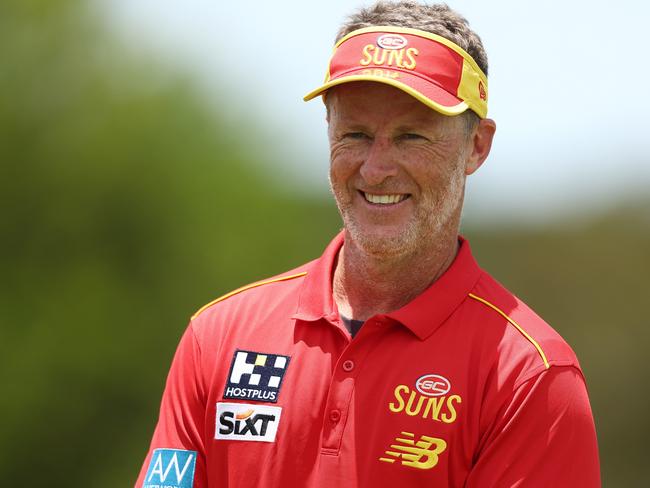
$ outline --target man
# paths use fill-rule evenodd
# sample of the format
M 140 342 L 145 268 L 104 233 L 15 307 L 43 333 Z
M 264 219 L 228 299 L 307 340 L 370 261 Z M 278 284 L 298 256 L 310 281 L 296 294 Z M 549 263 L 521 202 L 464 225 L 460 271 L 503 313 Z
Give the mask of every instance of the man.
M 424 6 L 411 2 L 379 3 L 352 16 L 342 29 L 329 68 L 326 83 L 305 98 L 325 96 L 331 152 L 330 184 L 344 223 L 344 231 L 334 239 L 321 258 L 285 274 L 241 288 L 205 306 L 194 315 L 175 355 L 162 401 L 160 420 L 136 487 L 460 487 L 595 487 L 600 485 L 596 437 L 585 385 L 576 357 L 567 344 L 529 308 L 480 269 L 472 257 L 468 242 L 458 235 L 466 177 L 476 171 L 488 156 L 496 125 L 487 115 L 487 60 L 481 42 L 464 19 L 444 5 Z

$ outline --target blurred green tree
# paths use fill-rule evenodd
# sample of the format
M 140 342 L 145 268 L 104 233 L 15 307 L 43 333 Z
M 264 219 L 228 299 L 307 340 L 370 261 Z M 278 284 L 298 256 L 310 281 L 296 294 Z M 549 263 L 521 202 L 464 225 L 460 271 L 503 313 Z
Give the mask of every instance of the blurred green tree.
M 162 386 L 175 344 L 194 309 L 240 284 L 281 272 L 316 256 L 340 224 L 329 202 L 292 199 L 271 182 L 282 179 L 255 160 L 271 162 L 268 149 L 260 147 L 253 127 L 229 127 L 204 104 L 188 81 L 159 65 L 123 50 L 104 33 L 88 4 L 74 0 L 8 1 L 0 5 L 0 152 L 0 266 L 3 278 L 0 283 L 0 364 L 4 390 L 0 404 L 0 477 L 3 486 L 127 486 L 134 481 L 155 423 Z

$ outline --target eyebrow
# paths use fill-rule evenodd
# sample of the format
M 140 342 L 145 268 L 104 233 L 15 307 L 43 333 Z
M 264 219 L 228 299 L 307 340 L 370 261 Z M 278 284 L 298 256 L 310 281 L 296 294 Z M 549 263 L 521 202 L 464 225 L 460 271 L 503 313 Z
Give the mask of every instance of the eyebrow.
M 339 130 L 342 130 L 346 132 L 355 131 L 367 131 L 367 126 L 360 123 L 346 123 L 341 127 L 339 127 Z
M 402 133 L 417 132 L 421 130 L 412 126 L 402 125 L 403 126 L 399 126 L 395 129 L 396 131 L 397 132 Z
M 406 125 L 408 124 L 399 125 L 396 129 L 398 131 L 405 132 L 425 130 L 425 129 L 430 128 L 435 125 L 434 121 L 430 120 L 426 120 L 423 118 L 419 120 L 415 120 L 415 124 Z

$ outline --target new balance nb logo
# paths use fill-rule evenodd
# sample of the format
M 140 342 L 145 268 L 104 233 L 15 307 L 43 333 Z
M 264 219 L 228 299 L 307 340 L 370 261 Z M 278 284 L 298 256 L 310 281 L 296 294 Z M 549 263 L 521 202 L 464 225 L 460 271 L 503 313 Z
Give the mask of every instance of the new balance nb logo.
M 379 458 L 380 462 L 393 463 L 400 459 L 402 465 L 418 469 L 426 470 L 435 467 L 439 460 L 439 455 L 445 451 L 447 444 L 444 440 L 423 435 L 416 442 L 414 433 L 405 432 L 401 432 L 401 436 L 395 439 L 396 444 L 391 444 L 390 449 L 385 452 L 388 457 L 383 457 Z
M 152 455 L 150 464 L 142 488 L 192 488 L 194 477 L 196 458 L 197 453 L 193 451 L 170 449 L 155 449 Z
M 255 401 L 277 403 L 281 384 L 289 362 L 290 357 L 281 355 L 257 353 L 257 352 L 237 350 L 234 355 L 232 360 L 228 379 L 224 393 L 223 398 L 240 399 Z

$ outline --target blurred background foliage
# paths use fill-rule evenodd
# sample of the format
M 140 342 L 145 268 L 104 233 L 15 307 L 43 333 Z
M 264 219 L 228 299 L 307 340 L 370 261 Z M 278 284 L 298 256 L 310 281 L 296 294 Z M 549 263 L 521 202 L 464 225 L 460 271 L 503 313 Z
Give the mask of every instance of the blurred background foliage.
M 284 185 L 283 166 L 274 161 L 273 148 L 262 144 L 254 122 L 235 126 L 211 103 L 206 103 L 187 76 L 128 51 L 105 32 L 90 4 L 74 0 L 4 0 L 0 6 L 0 369 L 3 390 L 0 400 L 0 485 L 16 487 L 131 487 L 145 454 L 157 416 L 159 400 L 171 356 L 190 315 L 203 304 L 237 286 L 284 271 L 318 255 L 341 224 L 332 202 L 320 195 L 295 197 Z M 464 229 L 482 265 L 523 298 L 562 333 L 577 351 L 588 379 L 600 440 L 604 486 L 650 486 L 645 447 L 650 430 L 647 353 L 650 336 L 646 311 L 650 268 L 650 215 L 647 202 L 625 203 L 600 215 L 538 227 L 507 223 L 499 228 L 468 224 Z

